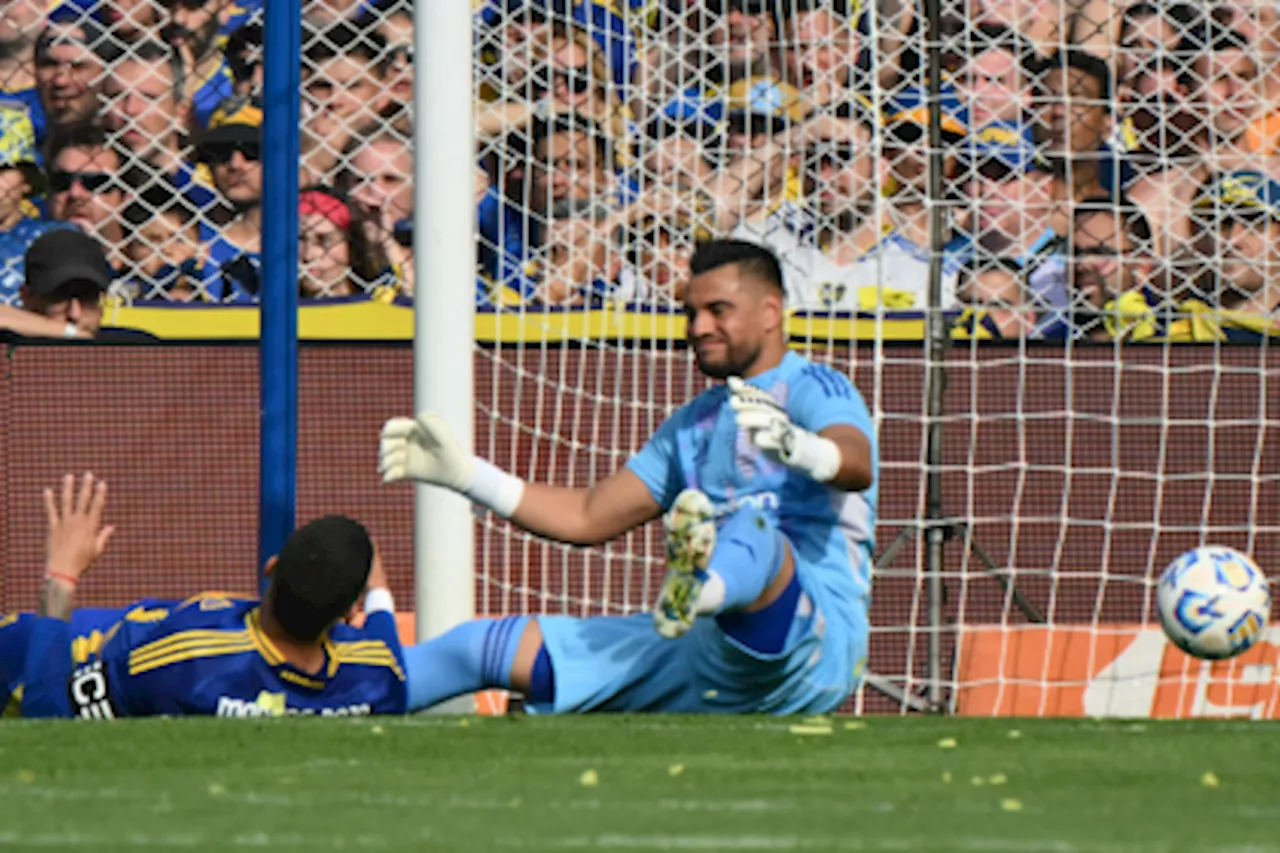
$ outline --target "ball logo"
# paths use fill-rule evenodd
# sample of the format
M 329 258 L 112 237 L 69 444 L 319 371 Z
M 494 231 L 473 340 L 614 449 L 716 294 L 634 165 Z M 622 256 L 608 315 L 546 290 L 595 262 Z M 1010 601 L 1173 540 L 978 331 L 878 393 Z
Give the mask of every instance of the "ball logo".
M 1248 589 L 1254 579 L 1254 572 L 1251 566 L 1230 554 L 1220 554 L 1214 553 L 1213 558 L 1217 578 L 1219 582 L 1239 592 Z
M 1206 595 L 1190 590 L 1184 591 L 1177 604 L 1176 613 L 1179 622 L 1192 634 L 1197 634 L 1211 626 L 1214 620 L 1221 618 L 1225 615 L 1218 607 L 1219 597 Z
M 1228 636 L 1233 650 L 1242 651 L 1252 646 L 1259 637 L 1265 624 L 1265 619 L 1261 614 L 1254 612 L 1247 612 L 1229 628 Z

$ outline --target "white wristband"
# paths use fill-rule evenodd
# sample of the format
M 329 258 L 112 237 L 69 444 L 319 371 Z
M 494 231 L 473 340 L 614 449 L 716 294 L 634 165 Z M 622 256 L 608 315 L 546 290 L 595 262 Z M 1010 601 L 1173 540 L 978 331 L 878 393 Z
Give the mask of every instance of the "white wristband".
M 788 466 L 806 473 L 815 481 L 823 483 L 830 482 L 839 472 L 842 462 L 842 455 L 838 446 L 832 441 L 799 428 L 794 428 L 794 446 L 791 453 L 784 460 Z
M 504 518 L 509 518 L 515 512 L 523 497 L 525 486 L 524 481 L 502 470 L 486 460 L 475 457 L 471 485 L 462 492 L 473 501 L 486 507 Z
M 377 612 L 386 612 L 394 614 L 394 600 L 389 588 L 374 588 L 367 591 L 364 598 L 364 610 L 367 615 Z

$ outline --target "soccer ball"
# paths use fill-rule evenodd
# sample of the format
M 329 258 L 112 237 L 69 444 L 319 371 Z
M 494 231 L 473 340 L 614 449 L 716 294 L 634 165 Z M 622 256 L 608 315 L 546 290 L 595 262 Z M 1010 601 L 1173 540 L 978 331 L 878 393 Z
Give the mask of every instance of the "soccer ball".
M 1158 584 L 1156 601 L 1164 632 L 1173 643 L 1188 654 L 1210 660 L 1230 658 L 1247 650 L 1261 637 L 1270 614 L 1271 602 L 1267 579 L 1249 556 L 1225 546 L 1207 546 L 1192 550 L 1175 559 L 1164 571 Z

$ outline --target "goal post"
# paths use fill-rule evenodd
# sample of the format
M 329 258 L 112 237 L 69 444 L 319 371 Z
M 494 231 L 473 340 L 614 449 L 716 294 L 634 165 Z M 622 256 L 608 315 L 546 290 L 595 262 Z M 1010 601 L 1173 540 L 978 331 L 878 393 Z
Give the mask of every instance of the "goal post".
M 473 366 L 475 302 L 475 150 L 472 119 L 473 91 L 472 7 L 468 0 L 444 0 L 416 5 L 415 55 L 427 58 L 415 74 L 415 223 L 413 243 L 416 278 L 414 317 L 414 396 L 416 411 L 435 411 L 445 419 L 465 453 L 472 450 L 475 397 Z M 474 520 L 468 500 L 443 489 L 421 485 L 415 486 L 414 551 L 417 640 L 426 640 L 475 615 Z

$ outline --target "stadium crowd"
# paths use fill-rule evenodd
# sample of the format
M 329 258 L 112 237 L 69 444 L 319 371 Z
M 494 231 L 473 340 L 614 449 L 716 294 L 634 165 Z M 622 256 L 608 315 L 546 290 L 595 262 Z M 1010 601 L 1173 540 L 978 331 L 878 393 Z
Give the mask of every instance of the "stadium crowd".
M 960 336 L 1075 339 L 1255 339 L 1271 334 L 1280 248 L 1280 23 L 1273 3 L 1092 0 L 942 0 L 941 122 L 930 128 L 923 6 L 896 0 L 476 0 L 477 304 L 483 309 L 624 303 L 639 309 L 678 309 L 691 249 L 714 236 L 765 243 L 783 258 L 789 307 L 809 312 L 921 311 L 928 307 L 931 266 L 940 267 L 942 301 Z M 26 246 L 48 229 L 76 226 L 100 240 L 116 276 L 111 288 L 120 298 L 252 303 L 260 290 L 262 0 L 12 0 L 0 14 L 0 236 L 0 301 L 19 302 Z M 412 144 L 413 4 L 408 0 L 304 0 L 300 294 L 321 299 L 368 293 L 412 298 Z

